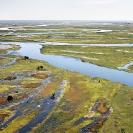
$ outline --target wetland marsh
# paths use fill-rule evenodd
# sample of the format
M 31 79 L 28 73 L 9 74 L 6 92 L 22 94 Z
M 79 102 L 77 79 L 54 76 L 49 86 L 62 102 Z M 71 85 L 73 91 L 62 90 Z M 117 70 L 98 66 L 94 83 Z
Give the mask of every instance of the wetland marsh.
M 8 22 L 0 23 L 0 37 L 1 41 L 0 50 L 0 130 L 1 133 L 27 132 L 36 133 L 40 132 L 45 133 L 82 133 L 93 132 L 104 133 L 102 132 L 116 133 L 124 131 L 125 133 L 132 132 L 132 125 L 133 92 L 133 84 L 132 63 L 126 67 L 129 69 L 122 69 L 123 66 L 133 61 L 132 52 L 133 52 L 132 45 L 132 24 L 108 23 L 108 25 L 96 24 L 97 23 L 92 24 L 80 22 L 70 23 L 66 24 L 58 22 L 21 22 L 17 23 L 15 26 Z M 104 44 L 107 46 L 91 46 L 83 45 L 86 43 Z M 120 43 L 122 46 L 108 47 L 107 43 L 112 44 Z M 9 96 L 14 97 L 9 101 L 7 100 Z M 43 66 L 42 69 L 36 69 L 40 66 Z M 24 56 L 30 57 L 25 60 Z M 122 44 L 127 42 L 128 46 Z M 56 45 L 64 43 L 66 45 Z M 10 32 L 14 32 L 12 33 L 8 34 Z

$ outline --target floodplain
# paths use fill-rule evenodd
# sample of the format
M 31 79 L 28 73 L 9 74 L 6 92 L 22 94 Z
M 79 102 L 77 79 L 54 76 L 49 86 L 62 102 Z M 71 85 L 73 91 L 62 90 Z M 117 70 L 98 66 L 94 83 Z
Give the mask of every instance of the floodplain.
M 111 133 L 126 132 L 124 133 L 132 132 L 133 116 L 132 110 L 133 106 L 133 87 L 120 83 L 97 77 L 90 77 L 77 72 L 73 72 L 50 65 L 49 63 L 43 60 L 38 60 L 30 58 L 8 54 L 8 50 L 16 51 L 21 48 L 19 45 L 11 44 L 3 48 L 7 44 L 1 44 L 0 47 L 0 129 L 0 133 L 28 132 L 35 133 L 41 132 L 42 133 L 85 133 L 90 132 L 94 133 L 96 132 L 101 133 L 105 132 Z M 132 61 L 133 61 L 132 53 L 133 49 L 132 47 L 95 47 L 77 46 L 69 45 L 71 46 L 42 45 L 46 42 L 55 42 L 75 44 L 93 43 L 97 44 L 133 43 L 132 24 L 115 23 L 106 25 L 101 24 L 88 24 L 87 22 L 84 24 L 79 23 L 73 24 L 48 23 L 44 23 L 46 26 L 36 26 L 37 23 L 19 23 L 15 25 L 10 25 L 6 23 L 0 24 L 1 28 L 7 27 L 9 30 L 0 30 L 0 39 L 4 42 L 26 42 L 40 42 L 43 47 L 40 51 L 42 54 L 46 54 L 71 56 L 75 58 L 79 58 L 84 62 L 89 62 L 97 65 L 115 69 L 117 69 Z M 132 73 L 133 71 L 131 64 L 125 71 Z M 15 62 L 11 61 L 15 59 Z M 123 72 L 123 69 L 119 70 Z

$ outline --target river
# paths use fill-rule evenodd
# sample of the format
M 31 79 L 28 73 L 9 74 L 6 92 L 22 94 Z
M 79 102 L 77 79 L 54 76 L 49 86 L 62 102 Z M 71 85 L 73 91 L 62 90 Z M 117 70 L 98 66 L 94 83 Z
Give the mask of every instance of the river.
M 114 82 L 119 82 L 133 87 L 133 73 L 130 73 L 123 71 L 111 69 L 104 67 L 98 66 L 90 63 L 82 62 L 80 59 L 66 56 L 54 55 L 41 54 L 40 51 L 40 50 L 42 47 L 41 43 L 37 42 L 0 42 L 0 43 L 5 44 L 16 44 L 21 46 L 21 49 L 16 51 L 8 51 L 9 54 L 24 56 L 28 56 L 33 59 L 43 60 L 56 67 L 61 68 L 74 72 L 78 72 L 91 77 L 98 77 L 110 80 Z M 132 46 L 133 46 L 133 44 L 118 44 L 114 46 Z M 106 44 L 100 45 L 102 44 L 96 44 L 96 46 L 109 46 L 112 44 Z M 94 46 L 94 44 L 89 44 L 87 45 L 83 44 L 83 46 Z M 43 44 L 52 44 L 52 42 L 47 42 Z M 61 43 L 53 43 L 53 45 L 58 44 L 60 44 L 61 46 Z M 62 45 L 64 45 L 68 45 L 63 43 Z M 111 45 L 113 46 L 115 45 Z

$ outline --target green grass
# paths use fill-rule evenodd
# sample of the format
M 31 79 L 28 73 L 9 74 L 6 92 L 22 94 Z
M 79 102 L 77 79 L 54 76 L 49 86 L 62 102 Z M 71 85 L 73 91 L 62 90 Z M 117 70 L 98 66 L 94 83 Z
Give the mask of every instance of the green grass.
M 105 67 L 117 69 L 117 67 L 123 66 L 127 64 L 131 61 L 133 61 L 132 52 L 133 54 L 133 47 L 99 47 L 93 46 L 89 47 L 75 46 L 63 46 L 47 45 L 43 45 L 43 48 L 41 49 L 41 53 L 46 54 L 52 54 L 59 55 L 70 56 L 82 59 L 82 61 L 88 62 L 99 65 L 100 66 L 105 66 Z M 129 70 L 126 71 L 132 72 L 133 71 L 132 67 L 129 67 Z
M 34 42 L 42 42 L 46 41 L 57 42 L 69 43 L 76 44 L 85 44 L 83 43 L 91 44 L 89 43 L 96 44 L 108 44 L 127 43 L 133 43 L 133 26 L 131 25 L 126 25 L 128 26 L 122 25 L 123 26 L 117 25 L 106 25 L 98 24 L 100 25 L 93 24 L 95 25 L 84 24 L 80 25 L 82 24 L 76 25 L 73 24 L 69 25 L 49 25 L 45 27 L 37 27 L 39 26 L 31 27 L 25 27 L 25 30 L 21 29 L 20 28 L 17 32 L 16 30 L 15 33 L 31 33 L 44 32 L 48 32 L 50 31 L 54 33 L 50 34 L 52 33 L 44 34 L 34 34 L 33 36 L 29 35 L 27 35 L 27 37 L 6 36 L 0 36 L 0 40 L 3 41 L 8 41 L 15 42 L 13 41 L 20 42 L 27 42 L 25 41 Z M 97 31 L 100 30 L 112 30 L 112 32 L 98 33 Z M 53 38 L 56 36 L 57 36 L 59 37 L 57 38 Z M 65 37 L 63 38 L 58 36 L 63 36 Z M 74 32 L 75 33 L 70 33 L 70 32 Z
M 43 133 L 47 132 L 51 133 L 55 132 L 56 133 L 74 133 L 78 132 L 85 126 L 94 120 L 89 119 L 82 122 L 76 125 L 74 123 L 82 118 L 88 114 L 88 110 L 94 105 L 98 98 L 103 98 L 107 99 L 108 103 L 108 107 L 113 107 L 113 114 L 110 115 L 108 120 L 104 123 L 103 127 L 98 131 L 101 132 L 114 133 L 120 132 L 121 129 L 125 129 L 126 132 L 132 132 L 132 124 L 133 126 L 132 116 L 133 88 L 119 83 L 112 82 L 108 80 L 100 78 L 92 78 L 75 72 L 71 72 L 66 70 L 60 69 L 48 64 L 47 62 L 36 60 L 31 59 L 27 60 L 21 60 L 24 57 L 16 56 L 17 60 L 12 66 L 4 69 L 0 69 L 0 78 L 5 78 L 16 72 L 24 72 L 24 75 L 27 75 L 29 73 L 40 73 L 35 69 L 39 66 L 43 66 L 48 70 L 43 73 L 48 74 L 50 71 L 51 75 L 50 78 L 51 82 L 46 86 L 40 92 L 35 98 L 32 102 L 36 102 L 40 100 L 40 96 L 42 96 L 41 99 L 42 99 L 54 92 L 58 89 L 62 80 L 65 79 L 67 82 L 63 96 L 52 112 L 48 116 L 45 120 L 34 128 L 32 132 L 39 133 L 37 132 Z M 42 52 L 47 54 L 51 53 L 52 55 L 54 50 L 56 54 L 62 54 L 62 50 L 68 50 L 82 52 L 86 52 L 88 57 L 94 58 L 98 58 L 104 64 L 97 64 L 100 65 L 104 65 L 108 62 L 112 61 L 111 63 L 108 63 L 108 67 L 114 68 L 119 65 L 122 65 L 133 59 L 131 53 L 133 50 L 131 47 L 126 48 L 122 47 L 118 48 L 114 47 L 109 48 L 101 47 L 92 47 L 56 46 L 44 46 L 45 49 L 42 49 Z M 11 133 L 15 132 L 23 126 L 29 123 L 38 113 L 39 109 L 37 108 L 31 112 L 18 117 L 13 120 L 6 128 L 1 131 L 1 133 Z M 42 79 L 30 78 L 29 77 L 23 80 L 15 80 L 12 82 L 8 81 L 0 83 L 1 88 L 0 95 L 8 91 L 12 91 L 12 87 L 16 88 L 17 85 L 11 85 L 13 82 L 19 85 L 24 85 L 28 83 L 40 83 Z M 14 96 L 18 96 L 18 99 L 23 97 L 25 93 L 29 95 L 34 93 L 34 90 L 30 88 L 26 89 L 21 86 L 20 93 L 12 95 Z M 6 113 L 11 116 L 15 112 L 10 110 L 13 105 L 9 107 L 1 109 L 0 113 Z M 100 52 L 107 53 L 106 56 L 102 55 L 98 55 L 94 53 L 89 52 Z M 77 57 L 81 57 L 84 53 L 75 54 L 70 56 Z M 23 107 L 21 111 L 23 111 L 30 108 L 32 105 Z M 94 117 L 101 115 L 97 112 Z M 100 82 L 94 82 L 94 79 L 98 81 L 100 80 Z M 121 57 L 120 61 L 117 59 Z M 125 52 L 126 49 L 129 53 Z M 120 48 L 120 52 L 115 50 L 119 50 Z M 115 63 L 111 65 L 113 61 Z M 16 107 L 19 103 L 16 103 Z M 68 51 L 68 56 L 70 53 Z M 14 55 L 10 57 L 15 57 Z M 131 58 L 128 57 L 131 56 Z
M 2 49 L 0 49 L 0 54 L 6 54 L 8 52 L 6 50 Z
M 12 86 L 10 85 L 6 85 L 0 84 L 0 93 L 3 93 L 16 87 L 15 85 L 13 86 L 12 84 Z
M 3 108 L 5 109 L 0 109 L 0 113 L 2 114 L 5 113 L 10 114 L 8 115 L 15 113 L 11 111 L 10 108 L 14 107 L 19 105 L 21 103 L 15 103 L 11 105 L 8 107 Z
M 13 133 L 17 131 L 19 129 L 27 124 L 38 114 L 39 110 L 40 109 L 35 109 L 35 110 L 23 116 L 19 116 L 10 123 L 4 130 L 0 131 L 2 133 Z
M 109 133 L 111 132 L 116 133 L 121 132 L 121 129 L 125 129 L 125 132 L 128 133 L 132 133 L 132 123 L 133 115 L 131 107 L 132 109 L 133 107 L 133 100 L 131 100 L 131 95 L 133 94 L 133 90 L 126 86 L 122 86 L 122 87 L 117 93 L 111 100 L 110 103 L 114 111 L 113 112 L 113 113 L 105 123 L 103 127 L 102 128 L 99 133 L 103 133 L 104 132 Z
M 133 65 L 132 65 L 128 67 L 131 71 L 132 73 L 133 71 Z
M 39 132 L 43 133 L 48 132 L 50 133 L 55 132 L 59 133 L 62 132 L 66 132 L 75 133 L 81 130 L 83 127 L 92 122 L 92 120 L 90 119 L 81 123 L 77 125 L 74 125 L 75 122 L 83 117 L 88 113 L 88 109 L 93 106 L 97 99 L 101 97 L 102 98 L 104 98 L 108 100 L 108 107 L 112 107 L 117 115 L 125 113 L 126 109 L 126 106 L 124 106 L 124 111 L 119 105 L 117 111 L 115 108 L 120 102 L 123 103 L 123 96 L 119 93 L 122 91 L 126 91 L 127 88 L 128 90 L 127 95 L 130 95 L 130 92 L 132 92 L 132 88 L 118 83 L 111 82 L 111 81 L 98 78 L 97 80 L 101 79 L 100 80 L 100 83 L 93 82 L 93 79 L 91 78 L 78 73 L 74 73 L 66 71 L 64 71 L 64 78 L 67 80 L 68 84 L 67 84 L 65 93 L 62 99 L 57 106 L 53 112 L 44 122 L 33 129 L 33 132 L 39 133 Z M 120 95 L 119 100 L 114 102 L 113 103 L 115 97 L 119 96 Z M 131 100 L 128 100 L 124 102 L 127 104 Z M 130 119 L 130 123 L 132 123 L 132 119 Z M 127 123 L 127 127 L 131 125 Z M 129 106 L 130 111 L 132 107 Z M 99 114 L 95 114 L 96 117 Z M 119 128 L 115 130 L 117 131 Z M 87 111 L 86 109 L 87 106 Z M 111 133 L 111 128 L 110 131 Z
M 88 120 L 81 123 L 77 125 L 74 125 L 75 122 L 85 116 L 88 112 L 86 109 L 86 106 L 88 109 L 93 106 L 95 102 L 99 97 L 103 97 L 109 100 L 109 104 L 108 106 L 113 108 L 116 115 L 122 114 L 126 112 L 127 107 L 125 105 L 122 110 L 120 105 L 117 110 L 116 108 L 119 103 L 123 101 L 123 94 L 118 94 L 121 92 L 120 90 L 126 91 L 128 89 L 127 94 L 128 92 L 127 96 L 132 92 L 132 88 L 121 84 L 112 82 L 108 80 L 98 78 L 95 80 L 100 80 L 100 83 L 96 82 L 94 82 L 94 79 L 87 76 L 82 75 L 82 74 L 71 72 L 65 70 L 59 69 L 49 65 L 48 63 L 42 61 L 32 60 L 27 60 L 25 61 L 18 58 L 17 62 L 12 66 L 16 69 L 15 70 L 11 67 L 12 68 L 8 68 L 5 70 L 11 73 L 22 70 L 24 67 L 23 71 L 28 73 L 31 69 L 34 73 L 36 71 L 35 68 L 40 65 L 45 65 L 51 73 L 51 79 L 56 79 L 56 81 L 53 81 L 54 85 L 47 88 L 50 88 L 50 92 L 46 93 L 45 97 L 53 93 L 53 90 L 57 89 L 59 85 L 58 83 L 63 79 L 67 80 L 67 86 L 65 87 L 65 91 L 64 95 L 62 99 L 51 114 L 50 115 L 43 123 L 39 125 L 34 129 L 36 133 L 39 132 L 45 132 L 44 128 L 45 129 L 47 129 L 49 133 L 50 132 L 61 132 L 59 131 L 66 132 L 75 133 L 79 131 L 86 125 L 92 122 L 92 120 Z M 22 121 L 22 117 L 19 117 L 12 121 L 7 128 L 0 132 L 7 132 L 9 131 L 13 132 L 17 130 L 22 126 L 26 125 L 30 120 L 34 118 L 35 114 L 33 112 L 33 115 L 29 116 L 29 114 L 25 114 Z M 128 129 L 129 124 L 127 123 L 126 122 L 126 127 L 122 126 L 121 127 Z M 22 82 L 25 83 L 30 81 L 31 80 L 27 79 L 26 80 Z M 117 97 L 118 95 L 119 100 L 114 100 L 116 101 L 112 100 Z M 101 130 L 105 130 L 106 128 L 104 129 L 104 125 Z M 29 105 L 29 107 L 25 107 L 24 110 L 30 107 Z M 128 100 L 124 102 L 128 104 Z M 47 86 L 43 88 L 45 89 L 44 90 L 48 87 Z M 36 97 L 36 101 L 38 98 L 40 97 Z M 20 123 L 17 126 L 16 123 Z M 130 105 L 128 111 L 130 108 L 131 110 Z M 119 128 L 115 130 L 119 130 Z M 130 122 L 132 123 L 131 119 Z M 97 116 L 97 114 L 94 115 Z M 46 128 L 43 127 L 46 126 Z M 38 96 L 40 95 L 39 93 Z M 13 129 L 11 128 L 14 127 Z M 106 121 L 105 124 L 106 125 Z

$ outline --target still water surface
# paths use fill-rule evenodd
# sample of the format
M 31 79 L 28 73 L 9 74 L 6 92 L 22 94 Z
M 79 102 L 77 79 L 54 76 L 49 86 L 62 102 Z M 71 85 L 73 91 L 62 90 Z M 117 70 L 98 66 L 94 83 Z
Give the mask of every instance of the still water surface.
M 83 74 L 92 77 L 98 77 L 110 80 L 114 82 L 118 82 L 131 86 L 133 86 L 133 73 L 130 73 L 122 71 L 111 69 L 104 67 L 99 66 L 89 63 L 82 62 L 80 59 L 76 58 L 69 57 L 67 56 L 53 55 L 49 55 L 45 54 L 45 55 L 40 53 L 40 48 L 42 48 L 42 46 L 38 44 L 40 43 L 29 42 L 25 43 L 27 42 L 2 42 L 0 43 L 6 44 L 10 44 L 14 43 L 21 46 L 21 49 L 16 51 L 10 51 L 8 52 L 9 54 L 25 56 L 29 56 L 30 58 L 47 61 L 47 62 L 56 67 L 65 69 L 70 71 L 82 73 Z M 119 46 L 123 46 L 123 44 L 119 44 Z M 99 45 L 101 45 L 100 43 Z M 130 45 L 129 43 L 128 45 Z M 52 45 L 52 42 L 51 43 Z M 107 47 L 107 44 L 106 45 Z

